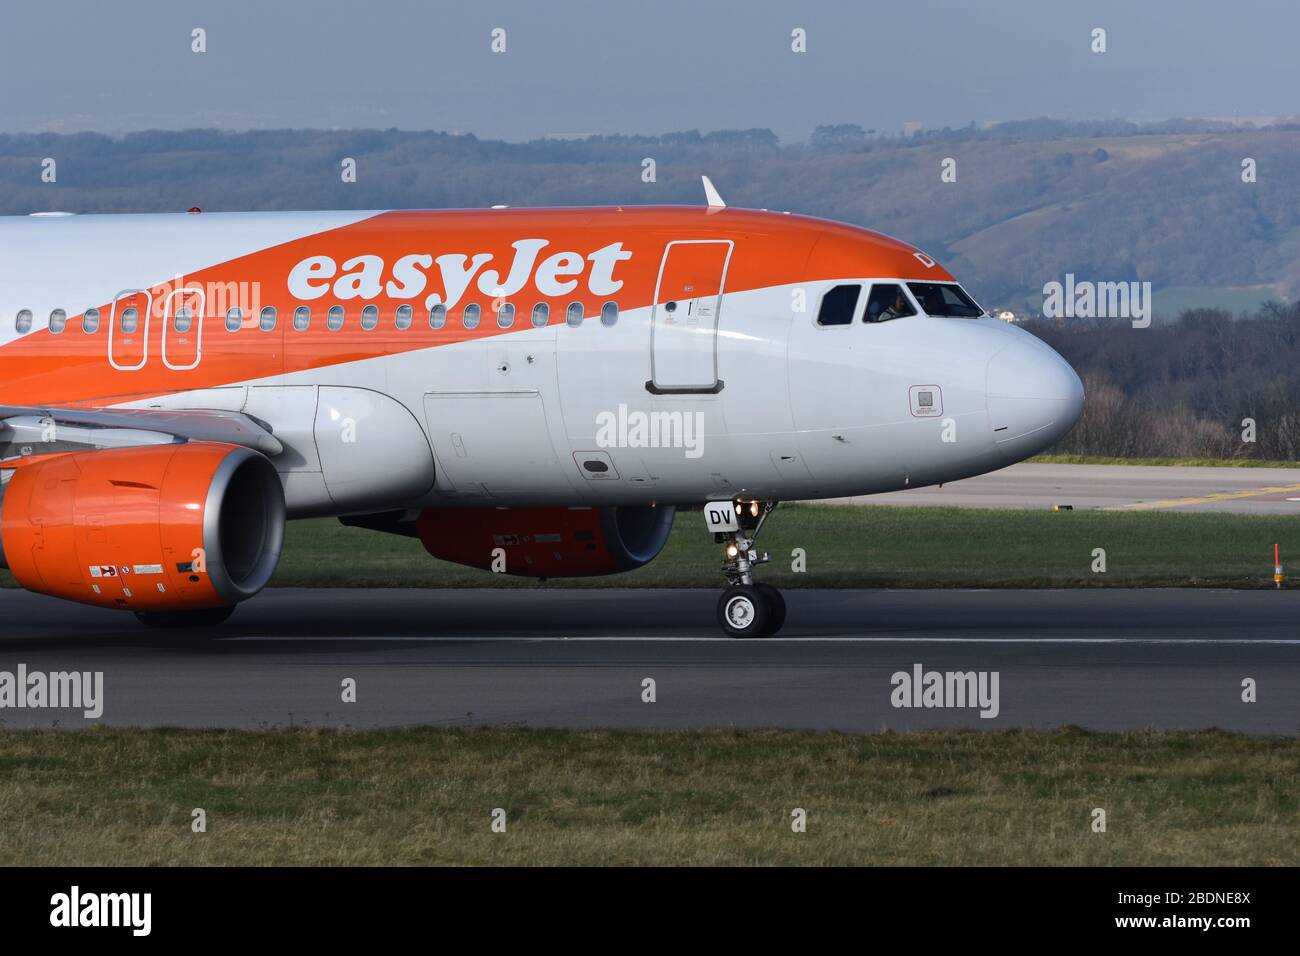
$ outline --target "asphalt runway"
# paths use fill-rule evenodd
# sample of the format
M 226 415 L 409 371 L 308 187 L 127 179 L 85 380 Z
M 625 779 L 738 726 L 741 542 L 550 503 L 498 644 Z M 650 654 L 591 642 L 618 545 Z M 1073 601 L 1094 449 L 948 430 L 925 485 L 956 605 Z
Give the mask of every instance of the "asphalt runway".
M 140 627 L 130 615 L 73 605 L 15 590 L 0 591 L 0 670 L 103 672 L 103 716 L 87 720 L 81 711 L 0 707 L 4 727 L 119 725 L 255 728 L 284 726 L 513 725 L 582 728 L 782 727 L 858 731 L 958 726 L 985 729 L 1079 725 L 1092 729 L 1217 728 L 1286 735 L 1300 730 L 1300 591 L 1156 590 L 790 590 L 788 627 L 776 638 L 742 641 L 724 639 L 712 624 L 716 592 L 706 590 L 546 589 L 402 590 L 271 590 L 242 606 L 227 625 L 207 633 L 157 631 Z M 998 716 L 985 718 L 974 708 L 893 707 L 894 673 L 912 673 L 916 664 L 924 670 L 998 673 Z M 346 678 L 356 681 L 356 702 L 343 703 L 341 689 Z M 1242 702 L 1242 681 L 1256 681 L 1257 703 Z M 641 700 L 647 677 L 655 681 L 655 702 Z
M 941 505 L 978 508 L 1050 508 L 1057 504 L 1070 504 L 1076 509 L 1153 510 L 1188 512 L 1218 512 L 1263 515 L 1300 515 L 1300 470 L 1264 468 L 1084 465 L 1019 463 L 992 473 L 944 485 L 876 495 L 837 499 L 833 503 L 884 505 Z

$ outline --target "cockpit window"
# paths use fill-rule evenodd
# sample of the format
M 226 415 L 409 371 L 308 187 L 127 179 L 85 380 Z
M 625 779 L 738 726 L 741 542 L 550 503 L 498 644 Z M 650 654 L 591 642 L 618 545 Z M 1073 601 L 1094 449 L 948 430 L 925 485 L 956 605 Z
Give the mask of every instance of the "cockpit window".
M 823 295 L 817 321 L 820 326 L 838 326 L 851 325 L 861 289 L 860 285 L 838 285 L 832 288 Z
M 948 284 L 921 282 L 909 282 L 908 287 L 928 315 L 936 317 L 975 318 L 983 315 L 983 311 L 957 284 Z
M 864 322 L 881 322 L 916 315 L 916 310 L 900 285 L 892 283 L 877 283 L 872 286 L 863 319 Z

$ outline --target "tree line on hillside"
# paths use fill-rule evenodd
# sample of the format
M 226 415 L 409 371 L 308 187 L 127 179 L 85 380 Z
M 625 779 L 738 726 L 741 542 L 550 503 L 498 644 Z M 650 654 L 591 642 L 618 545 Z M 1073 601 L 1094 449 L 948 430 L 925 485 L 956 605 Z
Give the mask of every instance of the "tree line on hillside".
M 1192 309 L 1184 312 L 1175 320 L 1135 330 L 1127 320 L 1038 320 L 1024 325 L 1066 357 L 1085 384 L 1085 407 L 1079 423 L 1051 452 L 1114 457 L 1177 457 L 1300 461 L 1300 309 L 1300 305 L 1266 304 L 1254 313 L 1236 317 L 1222 309 Z
M 787 210 L 860 224 L 912 242 L 942 261 L 987 305 L 1028 313 L 1045 284 L 1069 274 L 1095 281 L 1151 281 L 1154 287 L 1247 287 L 1290 298 L 1300 294 L 1300 129 L 1290 123 L 1257 129 L 1194 119 L 1144 125 L 1033 120 L 990 127 L 923 131 L 904 138 L 850 123 L 819 127 L 808 144 L 783 145 L 766 129 L 593 137 L 510 143 L 442 132 L 385 130 L 151 131 L 113 137 L 93 133 L 0 135 L 0 214 L 57 209 L 79 212 L 281 209 L 425 208 L 703 202 L 699 175 L 708 174 L 731 205 Z M 344 182 L 340 166 L 346 157 L 356 162 L 356 182 Z M 56 182 L 42 182 L 44 159 L 57 161 Z M 1256 163 L 1256 182 L 1242 182 L 1242 159 Z M 952 182 L 942 178 L 946 160 L 952 160 Z

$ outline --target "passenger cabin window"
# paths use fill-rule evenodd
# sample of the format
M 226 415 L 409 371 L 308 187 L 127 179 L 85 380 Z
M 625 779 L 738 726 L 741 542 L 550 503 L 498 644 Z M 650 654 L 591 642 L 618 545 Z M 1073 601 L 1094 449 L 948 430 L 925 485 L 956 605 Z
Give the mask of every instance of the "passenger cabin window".
M 464 329 L 471 330 L 478 328 L 481 315 L 481 307 L 476 303 L 471 303 L 464 308 L 462 317 Z
M 584 319 L 584 308 L 582 302 L 573 302 L 567 307 L 566 320 L 567 324 L 571 327 L 577 327 L 581 325 Z
M 367 305 L 362 309 L 361 318 L 361 328 L 366 331 L 374 330 L 377 327 L 379 315 L 377 306 L 373 305 Z
M 185 305 L 176 310 L 173 320 L 173 327 L 175 332 L 179 334 L 187 334 L 190 330 L 193 323 L 193 314 L 191 309 Z
M 933 317 L 978 318 L 983 314 L 983 310 L 956 284 L 921 282 L 909 282 L 908 287 L 926 313 Z
M 862 286 L 855 284 L 846 284 L 833 287 L 823 295 L 818 314 L 817 323 L 822 326 L 846 326 L 852 324 Z
M 33 320 L 33 314 L 31 310 L 25 309 L 18 311 L 15 322 L 15 329 L 18 334 L 25 334 L 31 331 Z
M 429 325 L 432 330 L 440 330 L 445 326 L 447 311 L 446 306 L 442 304 L 437 304 L 430 309 L 429 320 Z
M 121 314 L 119 325 L 121 332 L 127 334 L 133 334 L 138 330 L 139 314 L 138 309 L 133 306 L 124 309 Z
M 534 327 L 543 327 L 547 325 L 549 321 L 549 304 L 542 302 L 535 305 L 532 311 L 531 322 Z
M 228 332 L 237 332 L 242 326 L 242 310 L 236 306 L 228 310 L 225 317 L 225 327 Z
M 399 330 L 406 330 L 411 327 L 413 318 L 413 310 L 411 305 L 407 304 L 403 304 L 396 309 L 395 316 L 395 327 Z
M 611 327 L 616 324 L 618 317 L 618 303 L 610 301 L 603 304 L 601 310 L 601 324 L 607 327 Z
M 311 317 L 311 311 L 309 307 L 305 306 L 300 306 L 295 309 L 293 316 L 293 327 L 295 331 L 302 332 L 308 331 L 310 327 Z
M 344 308 L 340 305 L 335 305 L 330 307 L 327 313 L 327 328 L 331 331 L 338 331 L 342 329 L 345 317 Z
M 275 307 L 266 307 L 261 310 L 259 321 L 259 328 L 264 332 L 270 332 L 275 329 L 277 320 L 277 312 Z
M 863 319 L 864 322 L 881 322 L 916 315 L 916 311 L 900 285 L 891 283 L 887 284 L 876 283 L 872 286 Z
M 97 332 L 100 324 L 100 312 L 96 309 L 88 309 L 83 313 L 82 325 L 83 333 L 88 334 L 93 334 Z
M 502 329 L 508 329 L 513 325 L 515 318 L 515 306 L 511 303 L 507 303 L 502 304 L 497 313 L 497 324 Z
M 67 315 L 65 310 L 61 309 L 56 309 L 51 312 L 49 320 L 49 329 L 52 334 L 60 334 L 65 330 L 67 321 Z

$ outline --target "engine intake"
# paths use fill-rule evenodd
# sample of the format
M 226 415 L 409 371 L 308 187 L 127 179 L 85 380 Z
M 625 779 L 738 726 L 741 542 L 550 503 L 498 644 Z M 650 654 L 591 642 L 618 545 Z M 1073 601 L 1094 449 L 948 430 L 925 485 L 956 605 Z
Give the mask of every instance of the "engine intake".
M 271 580 L 284 543 L 285 503 L 282 485 L 271 462 L 254 450 L 222 443 L 187 443 L 41 456 L 16 463 L 0 506 L 0 538 L 7 563 L 20 584 L 29 590 L 83 603 L 145 612 L 228 607 L 255 595 Z

